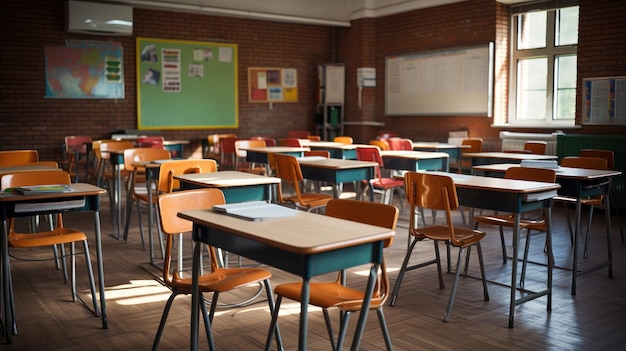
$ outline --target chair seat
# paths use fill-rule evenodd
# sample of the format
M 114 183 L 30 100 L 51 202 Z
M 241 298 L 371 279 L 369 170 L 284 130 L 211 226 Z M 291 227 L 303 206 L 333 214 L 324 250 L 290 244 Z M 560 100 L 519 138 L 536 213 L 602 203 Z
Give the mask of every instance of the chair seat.
M 360 310 L 364 296 L 364 292 L 347 287 L 334 280 L 333 282 L 310 282 L 310 297 L 309 304 L 323 308 L 328 308 L 335 307 L 345 311 L 353 311 Z M 301 299 L 302 283 L 298 282 L 282 284 L 275 287 L 275 293 L 284 297 L 297 301 Z M 371 308 L 376 308 L 383 303 L 379 294 L 376 290 L 371 301 Z
M 378 179 L 373 179 L 369 182 L 376 188 L 381 189 L 387 189 L 399 187 L 404 187 L 404 181 L 399 179 L 389 178 L 376 178 Z
M 504 214 L 500 215 L 485 215 L 475 216 L 474 221 L 476 222 L 511 228 L 515 226 L 514 225 L 515 217 L 509 214 Z M 519 229 L 527 229 L 541 231 L 546 231 L 546 225 L 545 220 L 520 219 L 519 224 Z
M 62 227 L 63 228 L 58 228 L 52 231 L 36 233 L 26 233 L 22 234 L 18 233 L 14 233 L 9 236 L 8 240 L 9 246 L 22 248 L 31 247 L 49 246 L 57 244 L 62 244 L 87 240 L 87 236 L 82 232 L 75 229 Z
M 328 195 L 316 193 L 304 193 L 306 194 L 301 194 L 300 199 L 300 203 L 297 196 L 292 196 L 283 198 L 288 201 L 292 202 L 300 206 L 310 208 L 324 206 L 334 197 Z
M 590 206 L 599 207 L 603 206 L 604 201 L 602 197 L 596 197 L 598 198 L 585 199 L 581 199 L 581 204 Z M 563 202 L 568 203 L 574 204 L 578 201 L 576 197 L 562 196 L 554 196 L 553 201 Z
M 271 278 L 271 273 L 266 270 L 258 268 L 220 268 L 210 273 L 199 276 L 199 289 L 203 292 L 225 292 L 245 286 L 255 282 L 259 282 Z M 181 278 L 178 272 L 174 272 L 172 279 L 171 286 L 181 293 L 187 294 L 191 294 L 191 288 L 192 284 L 191 277 L 187 278 Z
M 482 232 L 475 230 L 465 228 L 455 227 L 454 230 L 455 236 L 458 242 L 452 244 L 455 246 L 465 247 L 474 244 L 482 239 L 486 234 Z M 421 234 L 428 238 L 435 240 L 445 241 L 450 239 L 450 230 L 448 226 L 440 225 L 433 226 L 422 228 L 416 228 L 413 232 Z

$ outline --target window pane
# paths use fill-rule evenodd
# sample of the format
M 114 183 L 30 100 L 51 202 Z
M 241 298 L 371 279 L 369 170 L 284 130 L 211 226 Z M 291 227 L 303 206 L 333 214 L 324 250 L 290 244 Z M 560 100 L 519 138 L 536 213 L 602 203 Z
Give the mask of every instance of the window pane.
M 572 45 L 577 44 L 578 38 L 578 23 L 579 9 L 576 5 L 576 7 L 572 7 L 561 9 L 557 11 L 557 29 L 555 35 L 555 46 L 568 45 Z
M 539 12 L 532 12 L 518 16 L 518 49 L 524 49 L 541 48 L 546 46 L 547 13 L 544 11 Z
M 536 58 L 534 59 L 526 59 L 518 61 L 517 98 L 517 119 L 522 120 L 526 120 L 545 119 L 546 109 L 547 70 L 547 58 Z
M 575 109 L 577 69 L 577 55 L 569 55 L 567 56 L 560 56 L 555 59 L 555 106 L 555 120 L 575 119 Z

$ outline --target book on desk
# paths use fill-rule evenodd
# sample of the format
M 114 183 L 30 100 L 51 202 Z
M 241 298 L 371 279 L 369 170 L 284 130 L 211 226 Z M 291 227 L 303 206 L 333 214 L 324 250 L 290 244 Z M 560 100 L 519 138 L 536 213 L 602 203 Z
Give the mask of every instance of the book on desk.
M 15 191 L 23 195 L 38 195 L 57 194 L 71 192 L 72 190 L 71 186 L 66 184 L 52 184 L 50 185 L 23 186 L 14 188 Z
M 237 203 L 232 204 L 214 205 L 212 210 L 239 218 L 252 221 L 260 221 L 280 218 L 289 217 L 297 214 L 298 210 L 271 203 L 268 203 L 264 201 L 253 201 L 249 202 Z

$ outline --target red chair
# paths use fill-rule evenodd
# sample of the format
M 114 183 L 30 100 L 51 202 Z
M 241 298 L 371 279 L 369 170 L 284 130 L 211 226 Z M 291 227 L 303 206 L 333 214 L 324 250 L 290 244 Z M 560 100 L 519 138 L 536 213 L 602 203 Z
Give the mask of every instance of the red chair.
M 147 148 L 165 149 L 164 148 L 164 137 L 160 136 L 143 136 L 145 137 L 140 137 L 136 139 L 136 143 L 138 147 Z
M 372 186 L 373 190 L 381 193 L 381 202 L 387 204 L 392 204 L 393 196 L 393 192 L 397 191 L 401 193 L 402 199 L 404 196 L 404 180 L 392 178 L 387 178 L 383 177 L 380 168 L 383 167 L 383 161 L 378 148 L 376 147 L 357 147 L 356 151 L 358 160 L 375 162 L 379 165 L 375 169 L 375 178 L 368 181 L 362 181 L 363 186 L 359 191 L 357 198 L 360 199 L 367 187 Z M 403 206 L 403 201 L 401 201 L 401 211 Z
M 252 140 L 261 140 L 265 141 L 265 145 L 268 146 L 277 146 L 277 144 L 276 139 L 269 137 L 259 136 L 255 136 L 250 138 Z
M 77 182 L 79 178 L 79 166 L 83 166 L 85 169 L 85 181 L 89 175 L 89 165 L 91 161 L 90 153 L 88 151 L 88 147 L 92 142 L 92 138 L 88 136 L 65 136 L 65 152 L 68 160 L 67 167 L 68 173 L 74 176 Z
M 280 146 L 297 147 L 302 147 L 302 146 L 298 138 L 288 137 L 290 138 L 283 138 L 279 140 L 279 144 Z
M 220 161 L 220 168 L 223 170 L 229 168 L 233 169 L 235 166 L 236 154 L 235 141 L 238 139 L 235 137 L 223 137 L 219 139 Z
M 389 145 L 390 150 L 406 150 L 413 151 L 413 145 L 411 140 L 410 139 L 400 138 L 393 138 L 386 140 Z

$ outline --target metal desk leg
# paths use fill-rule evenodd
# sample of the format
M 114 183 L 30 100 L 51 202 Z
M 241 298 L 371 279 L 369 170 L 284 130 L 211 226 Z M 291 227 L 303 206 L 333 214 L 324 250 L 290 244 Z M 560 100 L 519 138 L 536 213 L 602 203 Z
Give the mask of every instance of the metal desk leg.
M 300 315 L 299 336 L 298 350 L 302 351 L 307 349 L 307 329 L 308 307 L 310 295 L 310 278 L 303 277 L 303 282 L 301 292 L 301 311 Z
M 108 323 L 106 311 L 105 285 L 104 280 L 104 273 L 103 262 L 102 247 L 101 236 L 100 219 L 99 212 L 97 209 L 94 213 L 94 223 L 96 243 L 97 256 L 98 274 L 100 298 L 101 318 L 102 316 L 103 329 L 108 329 Z

